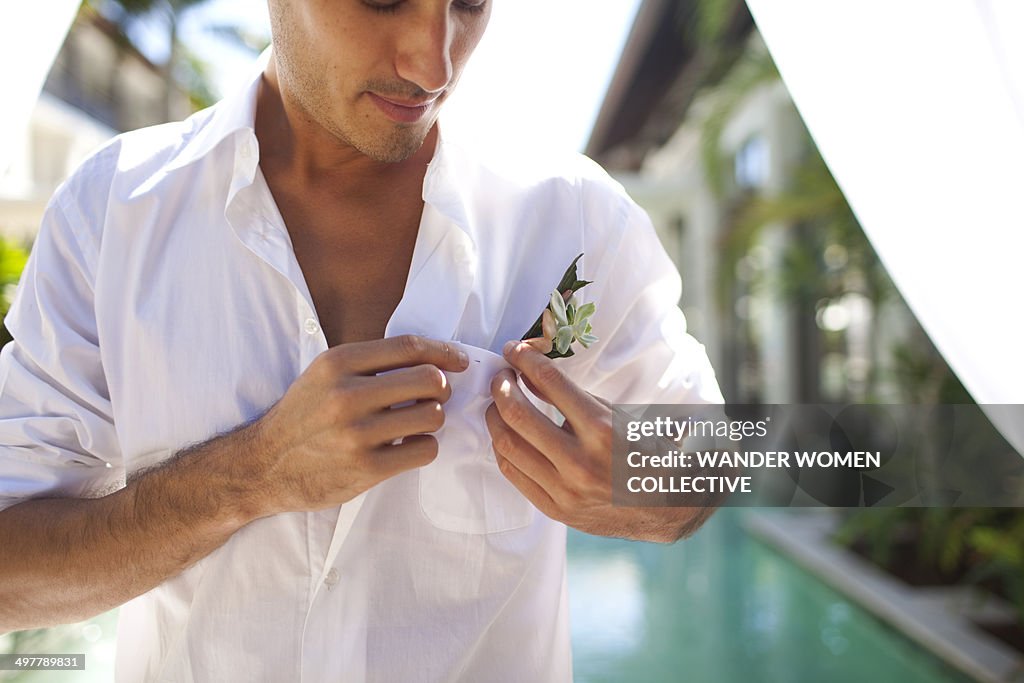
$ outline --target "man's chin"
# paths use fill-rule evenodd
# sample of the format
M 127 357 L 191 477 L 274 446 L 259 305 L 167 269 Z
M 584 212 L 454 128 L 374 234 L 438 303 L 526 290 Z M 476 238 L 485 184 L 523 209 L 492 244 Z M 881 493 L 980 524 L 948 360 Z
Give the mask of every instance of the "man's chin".
M 413 134 L 393 136 L 386 138 L 379 138 L 359 149 L 365 156 L 382 163 L 397 163 L 408 160 L 422 148 L 427 134 L 418 132 Z

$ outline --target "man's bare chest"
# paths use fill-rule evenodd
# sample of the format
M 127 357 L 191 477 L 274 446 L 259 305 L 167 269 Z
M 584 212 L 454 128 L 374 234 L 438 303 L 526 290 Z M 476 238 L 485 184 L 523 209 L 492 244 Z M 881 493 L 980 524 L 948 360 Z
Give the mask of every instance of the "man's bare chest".
M 309 215 L 300 220 L 296 215 L 290 220 L 285 216 L 296 257 L 312 298 L 315 309 L 329 346 L 383 338 L 387 324 L 403 295 L 417 236 L 418 216 L 395 217 L 392 221 L 353 217 L 337 222 L 333 231 L 325 231 L 309 222 Z

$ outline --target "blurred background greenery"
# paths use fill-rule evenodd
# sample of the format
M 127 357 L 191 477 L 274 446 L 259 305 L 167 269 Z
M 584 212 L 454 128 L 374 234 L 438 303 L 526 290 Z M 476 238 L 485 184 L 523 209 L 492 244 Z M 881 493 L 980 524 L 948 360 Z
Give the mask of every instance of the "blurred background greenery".
M 925 405 L 973 403 L 897 291 L 810 137 L 742 1 L 705 0 L 698 2 L 644 2 L 585 151 L 612 172 L 648 211 L 684 279 L 683 305 L 693 334 L 707 346 L 727 400 L 734 403 L 899 403 Z M 835 540 L 912 586 L 970 585 L 996 594 L 1013 604 L 1017 618 L 987 629 L 1015 647 L 1024 649 L 1024 510 L 963 508 L 838 509 Z M 980 449 L 1003 441 L 989 424 L 974 438 Z M 904 680 L 892 672 L 878 680 Z

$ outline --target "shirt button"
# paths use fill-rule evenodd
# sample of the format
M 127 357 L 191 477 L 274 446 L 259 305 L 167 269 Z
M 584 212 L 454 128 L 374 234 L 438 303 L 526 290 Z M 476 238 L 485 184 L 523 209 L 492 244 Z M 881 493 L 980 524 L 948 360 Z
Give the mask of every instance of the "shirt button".
M 328 588 L 332 587 L 337 584 L 340 578 L 339 572 L 336 568 L 332 567 L 328 572 L 323 582 Z
M 304 323 L 304 328 L 305 332 L 311 335 L 315 335 L 319 330 L 319 326 L 316 320 L 312 318 L 307 318 Z

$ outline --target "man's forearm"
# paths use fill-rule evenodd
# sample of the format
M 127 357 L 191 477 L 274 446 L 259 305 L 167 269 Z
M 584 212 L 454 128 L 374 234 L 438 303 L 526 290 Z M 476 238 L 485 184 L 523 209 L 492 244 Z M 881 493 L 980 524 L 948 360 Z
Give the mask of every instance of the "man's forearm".
M 31 499 L 0 512 L 0 633 L 79 621 L 107 611 L 177 575 L 226 542 L 234 532 L 258 516 L 248 483 L 252 474 L 245 471 L 256 439 L 254 429 L 243 428 L 177 454 L 171 461 L 141 475 L 113 494 L 93 499 Z

